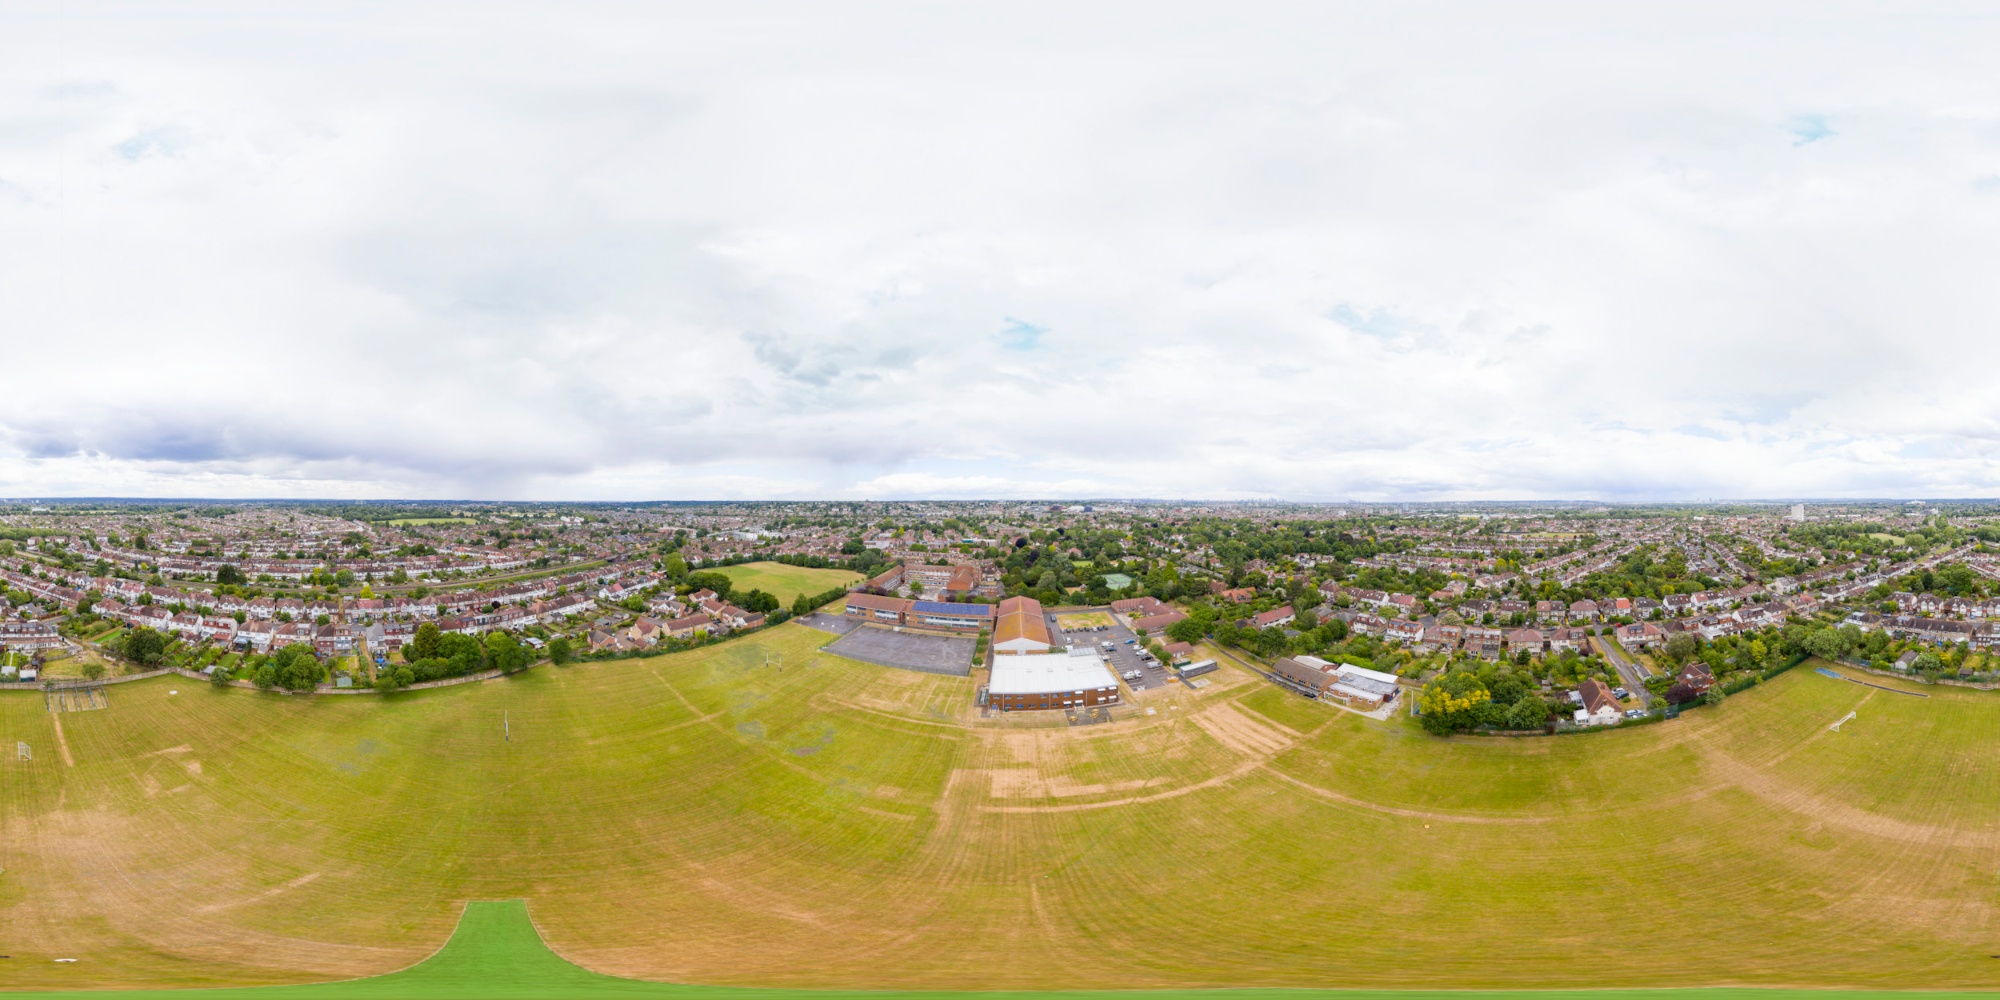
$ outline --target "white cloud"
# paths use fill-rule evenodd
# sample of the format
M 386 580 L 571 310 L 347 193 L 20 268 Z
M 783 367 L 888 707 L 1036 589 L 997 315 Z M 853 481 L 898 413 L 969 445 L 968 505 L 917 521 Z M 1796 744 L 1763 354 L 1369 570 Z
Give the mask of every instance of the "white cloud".
M 1986 66 L 2000 23 L 1958 10 L 1692 7 L 1669 23 L 1612 9 L 1394 8 L 1010 5 L 985 10 L 731 5 L 707 15 L 655 7 L 442 5 L 287 20 L 250 6 L 132 16 L 65 3 L 0 35 L 0 360 L 0 494 L 647 497 L 768 496 L 1646 497 L 1991 494 L 2000 484 L 2000 399 L 1981 386 L 2000 358 L 1988 277 L 2000 261 L 2000 88 Z

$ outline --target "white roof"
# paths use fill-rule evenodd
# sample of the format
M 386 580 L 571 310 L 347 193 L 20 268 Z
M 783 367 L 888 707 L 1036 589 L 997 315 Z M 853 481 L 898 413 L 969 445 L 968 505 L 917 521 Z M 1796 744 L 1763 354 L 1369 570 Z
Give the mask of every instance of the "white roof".
M 1307 655 L 1299 655 L 1292 658 L 1297 662 L 1319 669 L 1324 670 L 1332 665 L 1331 662 L 1315 656 Z
M 1353 675 L 1388 684 L 1393 685 L 1399 683 L 1396 675 L 1354 665 L 1343 663 L 1336 672 L 1337 675 Z
M 989 693 L 999 695 L 1049 694 L 1116 687 L 1117 681 L 1106 667 L 1093 656 L 1031 656 L 995 658 L 989 683 Z
M 1338 683 L 1333 686 L 1332 690 L 1350 697 L 1385 700 L 1388 692 L 1367 690 L 1345 683 Z

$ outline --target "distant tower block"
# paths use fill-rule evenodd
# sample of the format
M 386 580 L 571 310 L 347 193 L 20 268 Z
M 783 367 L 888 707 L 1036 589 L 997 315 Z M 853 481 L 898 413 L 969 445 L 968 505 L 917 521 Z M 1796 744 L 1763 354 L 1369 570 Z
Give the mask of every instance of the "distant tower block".
M 1806 520 L 1805 505 L 1801 503 L 1792 505 L 1790 510 L 1789 519 L 1794 522 L 1802 523 Z

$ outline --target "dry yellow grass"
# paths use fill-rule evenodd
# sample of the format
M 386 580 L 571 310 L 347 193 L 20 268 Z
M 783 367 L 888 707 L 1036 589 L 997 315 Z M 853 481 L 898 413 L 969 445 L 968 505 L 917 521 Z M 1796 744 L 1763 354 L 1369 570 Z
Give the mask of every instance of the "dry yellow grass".
M 1084 728 L 991 726 L 967 709 L 975 681 L 876 668 L 815 652 L 827 635 L 789 626 L 694 653 L 535 671 L 512 680 L 378 699 L 267 696 L 168 679 L 116 686 L 108 710 L 48 716 L 39 695 L 0 695 L 0 925 L 8 938 L 0 985 L 195 985 L 335 978 L 404 967 L 439 945 L 464 899 L 527 898 L 548 941 L 570 959 L 611 974 L 691 982 L 828 987 L 987 988 L 1231 986 L 1575 987 L 1740 984 L 1981 988 L 1991 982 L 2000 827 L 2000 756 L 1990 751 L 2000 703 L 1991 693 L 1933 689 L 1928 700 L 1877 691 L 1799 671 L 1671 724 L 1559 740 L 1432 739 L 1400 717 L 1383 724 L 1300 700 L 1225 670 L 1209 691 L 1153 691 L 1115 724 Z M 35 746 L 33 762 L 12 760 L 15 739 Z M 764 652 L 784 652 L 785 673 L 765 666 Z

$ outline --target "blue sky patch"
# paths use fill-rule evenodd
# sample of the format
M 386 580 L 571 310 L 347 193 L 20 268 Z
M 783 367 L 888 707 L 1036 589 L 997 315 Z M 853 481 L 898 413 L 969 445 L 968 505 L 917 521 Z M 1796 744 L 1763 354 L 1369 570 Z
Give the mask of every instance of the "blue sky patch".
M 1326 315 L 1332 320 L 1356 332 L 1385 339 L 1399 336 L 1409 329 L 1409 323 L 1385 309 L 1377 307 L 1364 312 L 1349 303 L 1340 303 Z
M 1789 123 L 1788 130 L 1795 147 L 1811 144 L 1838 134 L 1832 129 L 1823 115 L 1815 114 L 1805 114 L 1793 117 Z
M 1006 317 L 1002 328 L 996 337 L 1004 348 L 1017 351 L 1030 351 L 1039 348 L 1041 338 L 1048 328 L 1011 317 Z
M 120 156 L 129 161 L 137 161 L 149 155 L 171 156 L 175 154 L 187 144 L 187 134 L 178 127 L 168 126 L 143 131 L 112 147 Z

